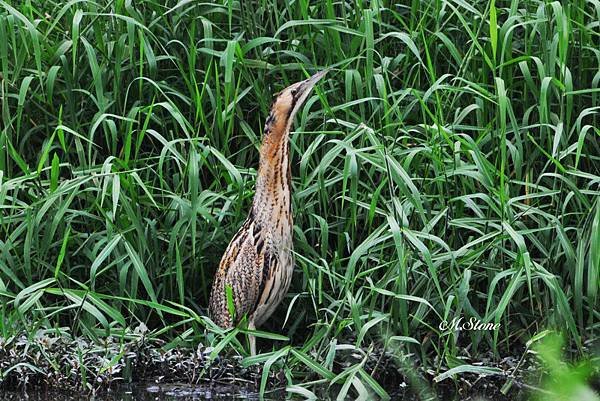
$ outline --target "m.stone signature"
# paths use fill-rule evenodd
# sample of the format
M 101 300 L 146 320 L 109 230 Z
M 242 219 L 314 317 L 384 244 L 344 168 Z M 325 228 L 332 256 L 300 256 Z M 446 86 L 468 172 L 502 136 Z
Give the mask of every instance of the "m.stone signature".
M 475 317 L 471 317 L 471 318 L 465 322 L 463 316 L 458 318 L 453 318 L 451 322 L 444 320 L 439 325 L 439 329 L 443 331 L 454 331 L 458 330 L 477 331 L 495 331 L 499 329 L 501 325 L 500 323 L 493 323 L 489 322 L 485 323 L 481 321 Z

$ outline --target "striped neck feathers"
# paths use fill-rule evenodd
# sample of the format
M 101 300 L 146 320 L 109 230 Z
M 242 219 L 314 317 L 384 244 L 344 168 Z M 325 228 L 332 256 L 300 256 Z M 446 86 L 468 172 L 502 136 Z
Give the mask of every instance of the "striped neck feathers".
M 256 191 L 253 208 L 259 208 L 264 207 L 265 203 L 282 205 L 289 209 L 290 199 L 291 171 L 289 153 L 289 134 L 291 126 L 290 116 L 287 112 L 276 107 L 273 107 L 266 121 L 264 131 L 264 138 L 260 150 L 260 157 L 258 174 L 256 184 Z

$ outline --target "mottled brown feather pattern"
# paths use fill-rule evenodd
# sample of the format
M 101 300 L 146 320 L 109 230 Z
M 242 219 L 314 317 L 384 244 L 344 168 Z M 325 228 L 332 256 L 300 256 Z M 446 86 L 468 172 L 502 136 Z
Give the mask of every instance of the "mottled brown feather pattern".
M 230 242 L 220 262 L 213 285 L 209 307 L 211 317 L 218 325 L 225 328 L 232 327 L 244 316 L 248 316 L 251 327 L 259 326 L 270 316 L 286 294 L 290 284 L 293 271 L 291 189 L 291 170 L 289 156 L 289 132 L 292 121 L 299 107 L 305 100 L 313 86 L 325 73 L 318 73 L 307 80 L 296 83 L 282 91 L 274 103 L 265 123 L 263 142 L 260 151 L 260 157 L 256 183 L 256 191 L 251 209 L 247 219 Z M 235 322 L 230 314 L 227 305 L 226 287 L 232 288 L 235 310 Z

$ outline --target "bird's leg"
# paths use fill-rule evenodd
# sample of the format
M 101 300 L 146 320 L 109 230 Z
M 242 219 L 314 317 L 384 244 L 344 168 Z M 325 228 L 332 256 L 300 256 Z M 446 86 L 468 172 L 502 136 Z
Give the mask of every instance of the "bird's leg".
M 251 356 L 255 356 L 256 354 L 256 337 L 250 333 L 249 337 L 249 341 Z M 250 320 L 248 327 L 249 330 L 253 331 L 256 329 L 253 320 Z

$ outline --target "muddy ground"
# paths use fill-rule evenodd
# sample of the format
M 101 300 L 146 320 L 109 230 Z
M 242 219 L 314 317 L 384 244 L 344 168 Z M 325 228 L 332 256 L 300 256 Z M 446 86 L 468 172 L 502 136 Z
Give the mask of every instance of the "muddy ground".
M 200 345 L 195 349 L 177 348 L 165 349 L 165 342 L 138 337 L 125 342 L 108 339 L 103 343 L 93 343 L 80 338 L 74 340 L 45 332 L 32 338 L 24 336 L 0 339 L 0 389 L 3 393 L 0 401 L 20 399 L 25 392 L 30 400 L 61 399 L 61 394 L 86 396 L 95 395 L 98 400 L 127 399 L 135 400 L 156 399 L 233 399 L 237 396 L 252 400 L 259 388 L 262 372 L 260 365 L 244 367 L 240 356 L 210 358 L 212 349 Z M 536 387 L 524 384 L 538 382 L 542 371 L 533 357 L 510 356 L 500 359 L 490 356 L 481 360 L 481 365 L 499 367 L 503 373 L 496 375 L 463 374 L 456 380 L 448 379 L 435 384 L 433 377 L 440 373 L 418 366 L 407 356 L 399 368 L 396 356 L 375 350 L 364 367 L 395 400 L 451 399 L 470 400 L 481 399 L 502 401 L 526 399 Z M 273 370 L 268 374 L 269 399 L 285 399 L 286 378 L 283 370 Z M 336 396 L 341 384 L 310 389 L 320 398 L 325 399 Z M 349 357 L 336 363 L 337 374 L 353 363 Z M 318 379 L 316 375 L 307 374 L 306 381 Z M 513 385 L 501 391 L 510 381 Z M 217 398 L 220 394 L 227 398 Z

